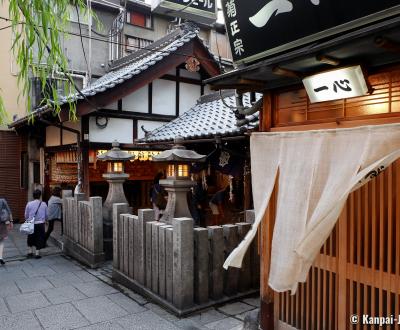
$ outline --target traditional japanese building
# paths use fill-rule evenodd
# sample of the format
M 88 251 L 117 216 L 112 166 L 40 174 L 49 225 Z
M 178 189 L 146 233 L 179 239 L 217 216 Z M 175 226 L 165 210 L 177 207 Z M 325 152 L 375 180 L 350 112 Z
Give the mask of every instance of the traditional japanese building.
M 70 120 L 67 103 L 58 117 L 54 116 L 51 108 L 42 107 L 33 112 L 34 122 L 30 124 L 27 116 L 12 123 L 11 127 L 21 134 L 32 133 L 38 142 L 38 149 L 41 155 L 40 162 L 46 193 L 52 186 L 75 187 L 80 180 L 80 187 L 85 193 L 99 195 L 105 198 L 108 187 L 102 176 L 106 169 L 104 164 L 95 161 L 96 154 L 110 148 L 112 141 L 117 140 L 123 149 L 129 150 L 136 155 L 136 161 L 127 164 L 126 171 L 130 176 L 125 188 L 129 202 L 136 207 L 149 206 L 149 189 L 153 178 L 159 169 L 155 164 L 149 161 L 158 148 L 147 148 L 139 149 L 134 143 L 135 139 L 143 137 L 145 133 L 175 118 L 189 109 L 203 93 L 207 93 L 208 87 L 201 81 L 219 73 L 220 69 L 214 57 L 198 36 L 199 29 L 191 24 L 184 24 L 163 38 L 140 50 L 114 63 L 110 71 L 76 94 L 72 96 L 76 101 L 76 121 Z
M 263 111 L 260 115 L 260 133 L 255 133 L 251 138 L 253 185 L 256 222 L 260 221 L 261 281 L 261 302 L 260 329 L 352 329 L 354 323 L 363 330 L 374 326 L 362 317 L 367 314 L 372 317 L 398 315 L 400 311 L 399 299 L 400 267 L 400 213 L 399 152 L 400 68 L 399 64 L 400 36 L 400 9 L 397 1 L 368 2 L 356 1 L 338 1 L 332 2 L 306 1 L 302 4 L 286 1 L 257 2 L 250 9 L 245 1 L 224 1 L 226 23 L 230 36 L 234 59 L 243 65 L 232 72 L 208 80 L 214 89 L 235 88 L 240 92 L 256 91 L 264 93 Z M 226 266 L 240 266 L 243 250 L 239 249 L 226 261 Z M 358 164 L 346 181 L 342 180 L 353 163 Z M 274 11 L 279 4 L 285 3 L 285 10 Z M 355 140 L 361 135 L 360 148 Z M 393 158 L 385 163 L 388 153 Z M 255 227 L 248 239 L 255 235 Z M 335 193 L 343 192 L 340 199 Z M 352 149 L 358 152 L 344 152 Z
M 258 111 L 239 120 L 232 107 L 236 104 L 234 91 L 225 91 L 221 93 L 216 92 L 202 96 L 191 109 L 172 121 L 150 132 L 143 138 L 136 142 L 150 146 L 172 143 L 175 137 L 179 136 L 183 138 L 186 147 L 207 155 L 205 162 L 192 167 L 192 175 L 201 176 L 204 182 L 207 182 L 209 200 L 215 192 L 224 188 L 228 185 L 232 185 L 232 191 L 235 196 L 232 208 L 228 210 L 230 223 L 243 222 L 244 210 L 252 208 L 251 193 L 251 185 L 249 157 L 249 140 L 248 133 L 258 129 L 259 123 L 259 115 Z M 243 100 L 243 106 L 249 107 L 260 98 L 260 94 L 254 95 L 247 93 Z M 210 211 L 207 204 L 207 219 L 210 224 Z

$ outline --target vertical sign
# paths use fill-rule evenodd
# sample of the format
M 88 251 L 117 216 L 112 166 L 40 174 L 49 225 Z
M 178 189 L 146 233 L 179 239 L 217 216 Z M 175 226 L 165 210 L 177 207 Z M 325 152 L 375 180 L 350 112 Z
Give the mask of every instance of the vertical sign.
M 400 13 L 400 0 L 262 0 L 222 0 L 225 22 L 233 56 L 235 62 L 248 62 L 296 47 L 373 22 L 396 15 Z
M 155 13 L 168 14 L 172 16 L 184 18 L 198 22 L 206 24 L 211 24 L 215 22 L 217 17 L 216 14 L 216 0 L 152 0 L 152 9 Z

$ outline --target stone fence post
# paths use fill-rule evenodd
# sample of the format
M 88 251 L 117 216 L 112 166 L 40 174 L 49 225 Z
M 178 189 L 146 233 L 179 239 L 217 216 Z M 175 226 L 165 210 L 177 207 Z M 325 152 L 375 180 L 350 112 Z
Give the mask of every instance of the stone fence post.
M 194 221 L 190 218 L 174 218 L 172 222 L 173 228 L 173 303 L 176 307 L 181 309 L 189 307 L 193 304 L 194 259 L 194 252 L 193 229 Z

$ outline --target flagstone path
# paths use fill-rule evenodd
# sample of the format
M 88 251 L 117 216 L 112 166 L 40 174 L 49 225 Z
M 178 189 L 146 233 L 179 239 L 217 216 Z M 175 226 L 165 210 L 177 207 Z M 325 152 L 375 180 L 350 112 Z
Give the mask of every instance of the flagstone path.
M 243 320 L 247 313 L 254 311 L 259 307 L 259 301 L 257 296 L 203 311 L 185 318 L 178 318 L 152 302 L 124 287 L 113 282 L 111 278 L 112 268 L 110 263 L 105 264 L 102 268 L 96 270 L 88 269 L 77 262 L 62 255 L 60 250 L 54 245 L 49 242 L 49 247 L 43 250 L 43 257 L 39 259 L 29 259 L 25 257 L 26 251 L 26 237 L 19 234 L 17 225 L 6 242 L 5 255 L 6 264 L 0 267 L 0 329 L 8 330 L 63 329 L 107 329 L 111 330 L 130 329 L 151 330 L 160 329 L 164 330 L 195 329 L 236 330 L 243 329 Z

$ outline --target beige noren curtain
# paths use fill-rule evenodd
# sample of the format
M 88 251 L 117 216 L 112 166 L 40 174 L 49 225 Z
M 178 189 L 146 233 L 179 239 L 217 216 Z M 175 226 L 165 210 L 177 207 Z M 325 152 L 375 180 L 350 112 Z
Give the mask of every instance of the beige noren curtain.
M 309 270 L 321 247 L 329 236 L 351 191 L 357 189 L 384 169 L 400 156 L 400 123 L 389 125 L 369 126 L 347 129 L 339 129 L 297 132 L 267 133 L 256 133 L 251 135 L 251 159 L 253 195 L 256 218 L 254 225 L 245 238 L 226 260 L 224 266 L 240 267 L 247 249 L 254 237 L 267 207 L 276 179 L 279 179 L 276 220 L 273 234 L 269 283 L 270 287 L 279 292 L 290 290 L 295 293 L 299 282 L 305 282 Z

